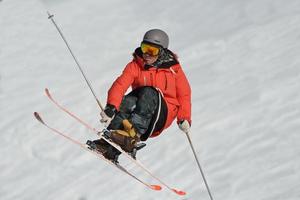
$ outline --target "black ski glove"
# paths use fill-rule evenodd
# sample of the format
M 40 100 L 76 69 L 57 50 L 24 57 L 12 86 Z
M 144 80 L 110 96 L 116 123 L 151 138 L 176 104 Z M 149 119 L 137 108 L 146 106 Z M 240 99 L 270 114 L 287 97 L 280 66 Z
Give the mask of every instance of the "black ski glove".
M 111 118 L 116 114 L 117 110 L 114 105 L 108 104 L 107 104 L 104 110 L 105 114 L 109 117 Z

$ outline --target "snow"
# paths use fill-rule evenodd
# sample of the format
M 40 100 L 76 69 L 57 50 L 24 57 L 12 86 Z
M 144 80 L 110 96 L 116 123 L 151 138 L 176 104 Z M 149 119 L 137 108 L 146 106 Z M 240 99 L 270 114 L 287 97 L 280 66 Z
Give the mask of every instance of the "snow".
M 97 137 L 91 132 L 57 109 L 44 95 L 44 88 L 48 87 L 54 96 L 65 106 L 97 128 L 101 128 L 99 121 L 99 109 L 66 47 L 52 24 L 47 18 L 46 10 L 51 12 L 70 44 L 101 102 L 105 103 L 107 91 L 113 81 L 131 59 L 131 52 L 139 45 L 144 32 L 151 28 L 165 29 L 170 35 L 170 49 L 177 53 L 192 87 L 193 121 L 191 136 L 203 169 L 215 200 L 296 200 L 300 199 L 300 158 L 300 94 L 300 2 L 296 0 L 275 0 L 229 1 L 213 0 L 145 1 L 113 0 L 109 1 L 49 0 L 1 0 L 0 5 L 0 99 L 1 116 L 0 127 L 0 170 L 0 200 L 35 199 L 93 200 L 98 199 L 171 199 L 192 200 L 209 198 L 185 135 L 181 134 L 175 123 L 159 137 L 147 141 L 147 146 L 138 155 L 139 159 L 159 177 L 173 187 L 185 190 L 188 194 L 184 197 L 179 197 L 165 189 L 160 192 L 151 191 L 117 170 L 58 136 L 53 134 L 34 119 L 33 112 L 37 111 L 53 126 L 83 141 Z M 120 159 L 125 166 L 139 177 L 153 184 L 157 183 L 125 159 Z

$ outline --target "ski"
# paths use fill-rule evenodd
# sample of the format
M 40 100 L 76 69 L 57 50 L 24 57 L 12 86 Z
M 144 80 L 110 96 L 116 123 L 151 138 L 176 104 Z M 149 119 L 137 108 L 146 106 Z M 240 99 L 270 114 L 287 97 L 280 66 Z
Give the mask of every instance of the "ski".
M 140 160 L 135 159 L 121 148 L 121 147 L 110 140 L 102 136 L 102 131 L 98 131 L 83 120 L 70 111 L 60 104 L 54 99 L 50 93 L 49 89 L 46 88 L 45 91 L 47 97 L 60 109 L 69 115 L 87 128 L 95 133 L 101 138 L 107 141 L 107 142 L 118 150 L 130 160 L 138 166 L 146 173 L 156 180 L 162 185 L 164 186 L 169 190 L 180 196 L 186 195 L 186 192 L 184 191 L 172 188 L 161 180 L 161 179 L 156 176 L 139 161 Z
M 37 120 L 42 124 L 53 132 L 63 137 L 68 140 L 84 149 L 89 152 L 94 154 L 95 155 L 99 158 L 105 161 L 109 164 L 116 167 L 116 168 L 133 178 L 137 181 L 145 186 L 150 189 L 157 191 L 161 190 L 163 188 L 159 185 L 151 185 L 143 181 L 131 173 L 118 163 L 112 162 L 112 161 L 105 158 L 102 154 L 95 150 L 90 148 L 86 144 L 79 142 L 81 141 L 76 140 L 64 133 L 52 127 L 46 123 L 45 122 L 41 117 L 39 113 L 35 112 L 34 111 L 34 115 Z

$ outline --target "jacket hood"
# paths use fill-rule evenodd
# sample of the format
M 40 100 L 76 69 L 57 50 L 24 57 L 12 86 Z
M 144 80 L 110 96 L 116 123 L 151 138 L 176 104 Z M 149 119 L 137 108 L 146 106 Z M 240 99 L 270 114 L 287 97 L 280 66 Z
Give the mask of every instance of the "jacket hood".
M 138 62 L 137 63 L 145 69 L 148 69 L 152 67 L 161 68 L 169 68 L 174 65 L 179 63 L 177 59 L 177 56 L 171 51 L 167 49 L 162 49 L 156 62 L 151 65 L 149 65 L 145 64 L 145 63 L 142 56 L 143 54 L 140 47 L 139 47 L 137 48 L 136 48 L 134 53 L 133 54 L 134 59 Z

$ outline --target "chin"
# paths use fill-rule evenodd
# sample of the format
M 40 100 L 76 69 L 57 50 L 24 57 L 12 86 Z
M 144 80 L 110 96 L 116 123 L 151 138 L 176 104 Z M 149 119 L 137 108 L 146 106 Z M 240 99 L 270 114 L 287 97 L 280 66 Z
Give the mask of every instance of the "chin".
M 155 62 L 144 62 L 148 65 L 151 65 Z

